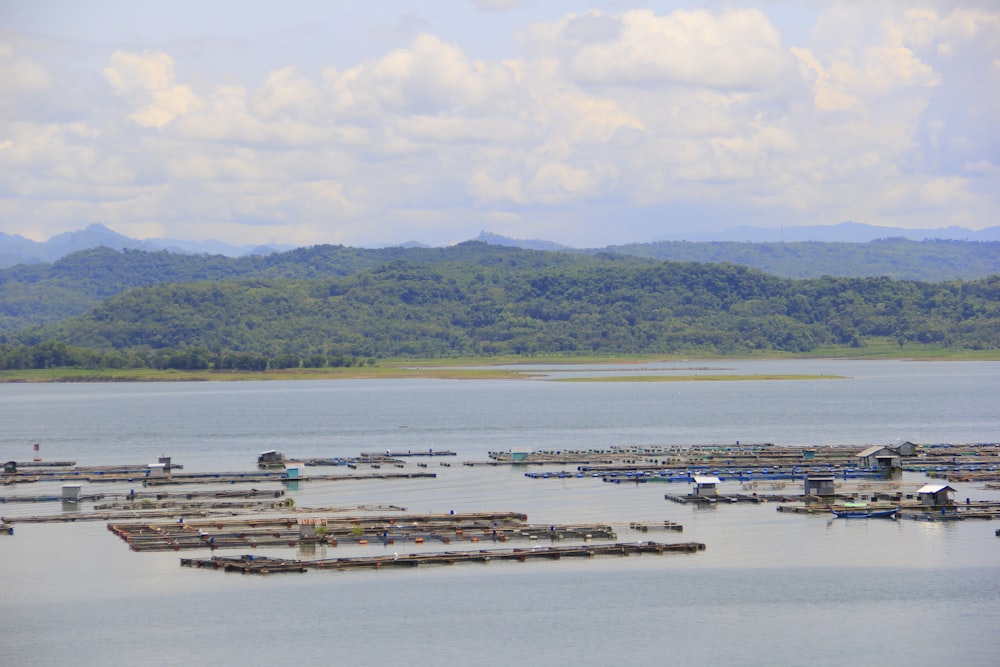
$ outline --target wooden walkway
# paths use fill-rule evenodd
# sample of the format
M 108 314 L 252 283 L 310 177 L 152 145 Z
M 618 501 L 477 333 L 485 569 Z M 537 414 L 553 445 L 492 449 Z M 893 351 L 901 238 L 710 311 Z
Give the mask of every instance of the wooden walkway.
M 180 565 L 187 567 L 205 568 L 259 575 L 289 572 L 305 572 L 311 569 L 322 570 L 377 569 L 392 567 L 412 568 L 422 565 L 453 565 L 459 563 L 501 561 L 509 560 L 522 562 L 538 559 L 558 560 L 563 558 L 578 557 L 590 558 L 605 555 L 626 556 L 640 554 L 696 553 L 705 549 L 705 545 L 700 543 L 688 543 L 666 544 L 642 541 L 633 543 L 599 544 L 594 545 L 534 547 L 530 549 L 497 549 L 462 551 L 434 552 L 401 555 L 397 554 L 361 557 L 313 560 L 291 560 L 245 555 L 238 557 L 213 557 L 209 559 L 181 558 Z
M 165 523 L 111 523 L 107 528 L 126 542 L 132 550 L 141 551 L 266 547 L 277 546 L 358 544 L 388 545 L 399 542 L 426 543 L 478 542 L 594 540 L 613 539 L 617 537 L 610 525 L 530 525 L 522 520 L 523 515 L 492 514 L 373 517 L 293 517 Z
M 148 487 L 170 485 L 267 483 L 272 482 L 282 483 L 293 482 L 330 482 L 360 480 L 435 478 L 437 473 L 419 472 L 385 473 L 350 473 L 342 475 L 312 475 L 289 478 L 284 470 L 274 471 L 199 473 L 172 473 L 161 476 L 147 476 L 143 470 L 135 471 L 122 470 L 103 472 L 92 472 L 69 469 L 32 472 L 0 473 L 0 485 L 22 484 L 49 481 L 100 483 L 123 482 L 141 484 Z

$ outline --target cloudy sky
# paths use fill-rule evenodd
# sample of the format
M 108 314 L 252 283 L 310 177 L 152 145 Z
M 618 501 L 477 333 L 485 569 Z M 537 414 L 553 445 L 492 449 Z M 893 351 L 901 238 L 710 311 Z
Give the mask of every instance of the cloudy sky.
M 767 227 L 834 224 L 845 220 L 916 229 L 956 225 L 978 230 L 1000 222 L 1000 2 L 963 2 L 664 2 L 533 0 L 220 1 L 0 0 L 0 231 L 40 240 L 97 222 L 134 238 L 216 239 L 236 243 L 383 245 L 417 241 L 437 246 L 474 237 L 483 230 L 516 238 L 538 238 L 586 248 L 748 225 Z

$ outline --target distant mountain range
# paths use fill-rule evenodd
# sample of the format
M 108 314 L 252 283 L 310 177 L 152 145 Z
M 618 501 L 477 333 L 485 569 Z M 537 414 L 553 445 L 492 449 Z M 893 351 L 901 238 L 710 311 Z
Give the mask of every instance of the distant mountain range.
M 132 249 L 152 251 L 164 250 L 185 254 L 219 254 L 232 257 L 278 252 L 293 249 L 293 245 L 238 246 L 218 241 L 193 241 L 170 239 L 134 239 L 116 232 L 102 224 L 93 224 L 83 229 L 57 235 L 44 242 L 37 242 L 18 235 L 11 235 L 0 232 L 0 268 L 23 264 L 29 264 L 53 262 L 73 252 L 104 246 L 115 250 Z
M 1000 225 L 977 231 L 959 227 L 952 227 L 932 229 L 908 229 L 870 225 L 853 222 L 844 222 L 836 225 L 771 228 L 762 228 L 746 226 L 735 227 L 719 232 L 686 232 L 663 236 L 652 241 L 781 243 L 814 242 L 865 243 L 876 240 L 895 238 L 903 238 L 914 241 L 931 240 L 955 240 L 980 242 L 1000 241 Z M 570 250 L 574 248 L 542 240 L 525 240 L 511 239 L 483 231 L 475 240 L 502 245 L 512 245 L 528 249 L 549 250 Z
M 192 241 L 176 239 L 134 239 L 118 233 L 101 224 L 92 224 L 84 229 L 57 235 L 44 242 L 37 242 L 18 235 L 11 235 L 0 232 L 0 268 L 23 264 L 50 263 L 76 251 L 103 246 L 117 250 L 132 249 L 152 251 L 165 250 L 177 253 L 222 255 L 232 257 L 263 255 L 290 250 L 297 246 L 280 244 L 258 246 L 229 244 L 221 241 Z M 879 239 L 900 238 L 919 241 L 929 239 L 993 242 L 1000 241 L 1000 227 L 996 226 L 977 231 L 958 227 L 918 230 L 876 226 L 852 222 L 846 222 L 835 225 L 790 227 L 775 229 L 742 226 L 719 232 L 688 232 L 662 237 L 655 241 L 781 243 L 816 242 L 864 243 Z M 492 244 L 539 250 L 568 251 L 576 248 L 540 239 L 514 239 L 483 231 L 474 240 Z M 410 242 L 399 247 L 422 247 L 420 243 Z M 613 250 L 618 246 L 607 246 L 605 250 Z

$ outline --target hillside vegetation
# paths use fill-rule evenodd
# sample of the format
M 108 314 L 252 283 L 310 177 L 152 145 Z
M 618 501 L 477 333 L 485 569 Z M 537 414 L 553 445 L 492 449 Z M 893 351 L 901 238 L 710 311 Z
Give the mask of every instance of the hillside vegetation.
M 191 257 L 190 283 L 168 282 L 135 288 L 105 300 L 86 313 L 52 324 L 8 333 L 0 352 L 0 366 L 91 365 L 245 368 L 341 365 L 379 358 L 565 354 L 618 354 L 700 352 L 727 354 L 767 350 L 804 352 L 835 345 L 861 347 L 871 340 L 890 338 L 900 346 L 920 342 L 953 348 L 990 349 L 1000 348 L 1000 275 L 979 280 L 933 283 L 875 278 L 784 279 L 735 265 L 656 262 L 612 255 L 590 256 L 514 249 L 471 243 L 448 249 L 396 250 L 403 259 L 378 256 L 379 251 L 356 251 L 327 247 L 297 251 L 298 261 L 287 262 L 286 254 L 242 260 L 234 266 L 214 259 L 218 278 Z M 102 280 L 97 272 L 89 285 L 96 291 Z M 144 253 L 125 258 L 142 262 Z
M 609 247 L 604 250 L 537 252 L 507 246 L 470 242 L 447 248 L 400 248 L 364 249 L 322 245 L 280 253 L 233 258 L 220 255 L 194 255 L 157 251 L 94 249 L 79 251 L 51 264 L 20 265 L 0 271 L 0 333 L 58 321 L 85 312 L 107 298 L 133 288 L 163 284 L 252 278 L 270 280 L 283 278 L 310 280 L 349 275 L 373 269 L 391 260 L 405 260 L 417 263 L 466 262 L 485 266 L 514 261 L 518 268 L 587 264 L 587 256 L 604 260 L 616 255 L 620 262 L 645 263 L 664 261 L 736 264 L 759 269 L 774 276 L 790 278 L 849 277 L 878 277 L 935 282 L 954 280 L 974 280 L 1000 274 L 1000 242 L 914 241 L 900 238 L 864 243 L 792 243 L 666 242 Z
M 165 251 L 115 250 L 102 247 L 76 252 L 52 264 L 21 265 L 0 271 L 0 334 L 34 325 L 51 323 L 83 313 L 108 298 L 134 288 L 166 284 L 243 279 L 291 279 L 312 280 L 349 275 L 374 269 L 387 262 L 402 259 L 421 264 L 456 262 L 493 267 L 505 265 L 511 269 L 519 269 L 587 264 L 605 261 L 602 255 L 591 257 L 579 254 L 540 252 L 470 242 L 447 248 L 388 248 L 375 250 L 322 245 L 263 256 L 232 258 L 219 255 L 185 255 Z M 622 263 L 648 263 L 653 260 L 621 258 Z
M 889 238 L 863 243 L 827 242 L 761 242 L 755 243 L 666 241 L 662 242 L 616 246 L 606 249 L 618 253 L 667 261 L 682 261 L 706 263 L 732 263 L 755 268 L 776 276 L 791 278 L 815 278 L 824 276 L 851 277 L 886 277 L 904 280 L 918 280 L 935 282 L 951 280 L 972 280 L 1000 273 L 1000 243 L 939 240 L 914 241 L 903 238 Z

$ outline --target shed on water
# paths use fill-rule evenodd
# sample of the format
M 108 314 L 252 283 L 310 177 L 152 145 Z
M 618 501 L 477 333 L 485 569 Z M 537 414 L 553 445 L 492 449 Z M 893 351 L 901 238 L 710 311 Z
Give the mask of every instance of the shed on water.
M 807 474 L 804 480 L 804 494 L 816 496 L 831 496 L 835 495 L 835 479 L 833 474 Z
M 516 448 L 511 448 L 511 460 L 515 462 L 520 461 L 524 461 L 532 452 L 531 448 L 527 447 L 518 447 Z
M 285 455 L 273 449 L 262 452 L 258 455 L 258 464 L 262 465 L 283 463 Z
M 894 470 L 902 468 L 901 456 L 897 450 L 893 448 L 885 446 L 872 446 L 860 452 L 856 455 L 862 468 L 885 470 Z
M 326 533 L 327 518 L 307 518 L 303 517 L 298 519 L 299 533 L 301 539 L 315 539 L 321 532 Z
M 720 483 L 719 478 L 714 476 L 693 476 L 692 478 L 695 485 L 694 495 L 701 497 L 714 497 L 718 495 L 717 487 Z
M 946 507 L 954 505 L 954 500 L 951 494 L 956 490 L 947 485 L 941 484 L 928 484 L 918 489 L 917 493 L 922 505 L 930 507 Z

